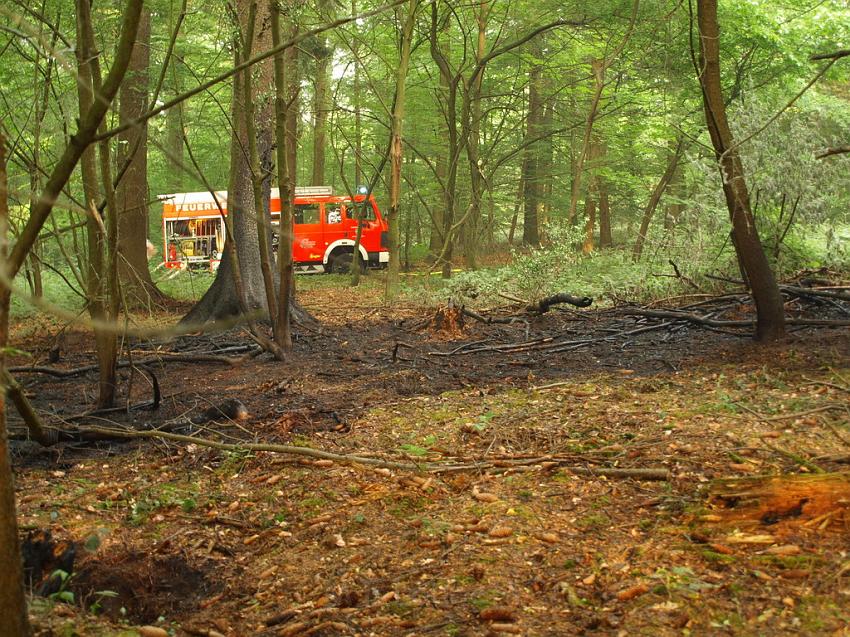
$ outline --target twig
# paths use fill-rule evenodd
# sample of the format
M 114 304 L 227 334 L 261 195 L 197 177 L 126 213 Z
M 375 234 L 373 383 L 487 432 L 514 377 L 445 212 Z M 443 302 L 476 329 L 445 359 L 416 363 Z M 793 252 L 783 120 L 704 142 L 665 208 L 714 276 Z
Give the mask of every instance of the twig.
M 797 464 L 803 466 L 816 473 L 826 473 L 826 471 L 818 465 L 811 461 L 795 453 L 777 447 L 768 442 L 763 437 L 759 440 L 763 445 L 772 451 L 791 460 Z

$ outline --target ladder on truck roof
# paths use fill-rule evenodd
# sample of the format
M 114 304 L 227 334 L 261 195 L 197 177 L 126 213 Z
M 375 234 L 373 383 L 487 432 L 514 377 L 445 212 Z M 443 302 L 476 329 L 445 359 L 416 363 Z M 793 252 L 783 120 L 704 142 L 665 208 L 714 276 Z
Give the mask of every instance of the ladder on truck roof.
M 314 196 L 333 196 L 333 189 L 329 186 L 306 186 L 304 187 L 295 187 L 294 192 L 295 196 L 309 197 Z
M 199 203 L 203 202 L 205 203 L 214 201 L 212 195 L 207 191 L 165 194 L 157 196 L 160 201 L 178 204 Z M 330 186 L 304 186 L 294 188 L 294 195 L 297 197 L 314 197 L 333 196 L 333 188 Z M 226 203 L 227 197 L 227 191 L 216 191 L 216 197 Z M 271 188 L 271 195 L 273 199 L 279 197 L 279 188 Z

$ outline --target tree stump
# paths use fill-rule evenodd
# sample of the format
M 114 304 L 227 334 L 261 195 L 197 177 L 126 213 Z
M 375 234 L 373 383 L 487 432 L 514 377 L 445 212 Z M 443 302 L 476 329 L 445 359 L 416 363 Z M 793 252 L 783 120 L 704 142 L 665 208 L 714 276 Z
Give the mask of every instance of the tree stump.
M 457 307 L 452 304 L 438 308 L 428 324 L 428 328 L 434 333 L 439 335 L 452 337 L 462 335 L 465 324 L 465 320 L 462 307 Z

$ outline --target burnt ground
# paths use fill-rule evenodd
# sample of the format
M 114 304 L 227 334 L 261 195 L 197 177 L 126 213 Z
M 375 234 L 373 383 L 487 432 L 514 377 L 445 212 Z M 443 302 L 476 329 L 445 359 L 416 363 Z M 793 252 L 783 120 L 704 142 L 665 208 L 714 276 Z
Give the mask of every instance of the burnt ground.
M 178 635 L 294 635 L 845 634 L 850 620 L 850 515 L 842 495 L 834 512 L 813 517 L 805 508 L 733 526 L 718 513 L 709 493 L 717 478 L 842 470 L 849 440 L 850 329 L 799 328 L 784 345 L 764 347 L 728 330 L 623 316 L 619 311 L 557 310 L 505 324 L 486 324 L 468 317 L 464 324 L 434 325 L 434 311 L 413 304 L 381 305 L 377 291 L 324 290 L 307 293 L 302 299 L 320 323 L 300 330 L 292 358 L 281 364 L 261 356 L 230 363 L 205 360 L 148 364 L 163 391 L 160 409 L 90 415 L 77 423 L 151 428 L 190 417 L 231 397 L 247 406 L 247 420 L 184 427 L 181 432 L 222 440 L 274 443 L 405 462 L 490 463 L 485 467 L 434 474 L 375 468 L 266 452 L 226 452 L 169 441 L 65 443 L 44 450 L 28 442 L 14 445 L 23 529 L 50 528 L 57 538 L 80 543 L 76 571 L 68 583 L 77 605 L 35 603 L 40 634 L 134 634 L 133 625 L 156 624 Z M 45 324 L 18 324 L 15 346 L 32 354 L 14 363 L 70 369 L 93 363 L 91 336 Z M 92 373 L 65 378 L 18 372 L 36 408 L 54 425 L 89 410 L 95 389 Z M 251 343 L 239 330 L 131 346 L 134 360 L 216 354 L 237 359 Z M 147 401 L 151 390 L 144 374 L 122 370 L 122 404 Z M 592 475 L 605 468 L 668 470 L 667 481 L 644 481 Z M 747 307 L 733 301 L 730 318 L 747 317 Z M 507 306 L 485 315 L 508 316 Z M 58 345 L 58 362 L 46 362 Z

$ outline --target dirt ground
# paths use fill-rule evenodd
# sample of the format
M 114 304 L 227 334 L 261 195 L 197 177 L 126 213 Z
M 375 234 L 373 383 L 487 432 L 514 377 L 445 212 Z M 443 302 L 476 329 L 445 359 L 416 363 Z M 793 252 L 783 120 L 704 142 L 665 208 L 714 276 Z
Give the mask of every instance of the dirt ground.
M 157 626 L 174 635 L 850 635 L 850 483 L 839 475 L 821 509 L 813 506 L 824 481 L 811 477 L 785 509 L 749 516 L 738 507 L 753 494 L 722 496 L 726 478 L 842 471 L 850 459 L 850 329 L 799 328 L 783 345 L 766 347 L 730 333 L 595 310 L 557 311 L 507 324 L 485 324 L 467 316 L 464 325 L 436 329 L 431 311 L 415 305 L 382 306 L 377 292 L 324 289 L 305 294 L 303 301 L 320 323 L 300 330 L 291 359 L 281 364 L 260 356 L 229 364 L 218 361 L 150 363 L 163 394 L 160 408 L 91 415 L 75 422 L 151 429 L 183 418 L 183 433 L 229 442 L 273 443 L 452 469 L 416 472 L 267 452 L 232 452 L 166 440 L 61 444 L 45 449 L 24 441 L 13 445 L 22 534 L 46 529 L 78 547 L 74 573 L 64 587 L 74 593 L 74 604 L 35 598 L 32 612 L 40 635 L 137 635 L 135 626 Z M 31 353 L 13 363 L 69 369 L 93 363 L 91 336 L 70 331 L 57 341 L 58 326 L 17 324 L 15 347 Z M 18 372 L 32 401 L 49 422 L 59 424 L 90 410 L 96 385 L 92 373 L 66 378 Z M 238 356 L 248 337 L 233 331 L 131 346 L 136 361 L 173 354 Z M 194 425 L 187 419 L 231 397 L 245 403 L 248 419 Z M 151 391 L 146 375 L 122 369 L 122 404 L 147 401 Z M 637 480 L 606 472 L 613 469 L 656 469 L 665 480 Z

